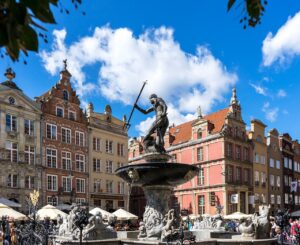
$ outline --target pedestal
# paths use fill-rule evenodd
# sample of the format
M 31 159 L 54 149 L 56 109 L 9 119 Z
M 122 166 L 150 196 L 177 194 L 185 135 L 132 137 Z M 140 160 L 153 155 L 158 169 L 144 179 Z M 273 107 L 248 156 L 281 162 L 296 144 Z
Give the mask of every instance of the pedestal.
M 147 202 L 143 216 L 143 221 L 145 225 L 146 233 L 146 240 L 161 240 L 161 234 L 163 226 L 164 226 L 163 221 L 165 215 L 169 209 L 169 202 L 170 198 L 173 188 L 168 185 L 154 185 L 150 186 L 143 186 L 144 192 Z

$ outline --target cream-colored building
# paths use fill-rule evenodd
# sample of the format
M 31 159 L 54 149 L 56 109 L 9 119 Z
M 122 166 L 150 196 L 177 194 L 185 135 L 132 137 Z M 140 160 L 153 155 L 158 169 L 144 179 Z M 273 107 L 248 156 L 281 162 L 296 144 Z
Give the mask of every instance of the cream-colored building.
M 89 194 L 90 192 L 89 201 L 90 205 L 100 207 L 106 210 L 111 211 L 121 208 L 128 209 L 128 187 L 126 182 L 114 174 L 115 170 L 120 167 L 128 164 L 128 140 L 127 129 L 124 129 L 124 122 L 112 116 L 112 111 L 110 105 L 106 105 L 104 113 L 100 113 L 94 112 L 93 105 L 89 103 L 87 112 L 89 136 L 89 174 Z
M 40 124 L 41 114 L 40 105 L 26 96 L 18 86 L 12 81 L 15 77 L 15 73 L 11 69 L 7 69 L 5 76 L 8 79 L 0 84 L 0 169 L 0 196 L 11 200 L 17 202 L 22 205 L 20 210 L 26 213 L 28 212 L 27 196 L 35 189 L 41 189 L 41 177 L 42 169 L 40 153 L 41 149 Z
M 268 178 L 268 169 L 267 146 L 266 142 L 265 131 L 266 125 L 259 120 L 255 119 L 251 121 L 251 130 L 249 133 L 249 138 L 252 142 L 254 147 L 253 154 L 254 152 L 253 161 L 253 181 L 254 203 L 253 207 L 258 211 L 258 206 L 261 204 L 268 204 L 269 202 L 268 188 L 269 186 L 267 182 Z

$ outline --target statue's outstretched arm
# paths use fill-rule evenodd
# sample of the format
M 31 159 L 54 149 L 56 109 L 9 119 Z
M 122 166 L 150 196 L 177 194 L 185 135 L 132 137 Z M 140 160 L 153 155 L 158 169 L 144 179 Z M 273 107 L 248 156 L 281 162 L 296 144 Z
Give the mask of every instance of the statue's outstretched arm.
M 153 111 L 155 109 L 152 107 L 148 108 L 150 109 L 145 110 L 140 107 L 136 104 L 135 103 L 134 107 L 144 114 L 147 114 Z

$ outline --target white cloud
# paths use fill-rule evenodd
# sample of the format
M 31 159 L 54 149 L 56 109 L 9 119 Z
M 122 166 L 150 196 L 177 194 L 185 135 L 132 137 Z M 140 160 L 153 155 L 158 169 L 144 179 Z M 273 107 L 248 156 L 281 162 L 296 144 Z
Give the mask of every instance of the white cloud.
M 133 103 L 141 87 L 143 79 L 149 81 L 141 97 L 140 103 L 144 106 L 148 105 L 148 96 L 152 93 L 157 93 L 158 96 L 163 97 L 169 106 L 169 113 L 170 123 L 187 121 L 200 105 L 204 114 L 210 111 L 213 105 L 224 100 L 224 96 L 237 81 L 237 75 L 233 72 L 229 72 L 219 59 L 214 56 L 206 46 L 198 46 L 194 54 L 184 52 L 174 38 L 172 29 L 164 27 L 147 30 L 139 36 L 134 36 L 131 30 L 127 28 L 115 29 L 105 26 L 95 28 L 94 34 L 82 38 L 68 46 L 65 44 L 66 30 L 54 31 L 54 41 L 52 51 L 43 50 L 41 54 L 46 70 L 53 74 L 60 71 L 63 59 L 68 58 L 69 69 L 73 76 L 77 88 L 83 97 L 88 92 L 95 89 L 95 83 L 87 83 L 84 68 L 93 65 L 100 67 L 97 87 L 103 96 L 111 101 L 119 101 L 125 104 Z M 150 118 L 138 125 L 138 129 L 142 131 L 149 126 Z
M 300 54 L 300 27 L 299 29 L 300 23 L 300 11 L 293 17 L 289 17 L 287 21 L 277 32 L 274 36 L 271 32 L 267 35 L 263 42 L 262 53 L 263 51 L 263 66 L 271 66 L 273 63 L 278 62 L 281 64 L 283 64 L 291 60 L 295 56 Z
M 271 122 L 275 122 L 277 120 L 279 109 L 277 107 L 273 108 L 270 107 L 270 103 L 269 102 L 265 102 L 267 103 L 264 103 L 262 110 L 265 114 L 265 118 L 269 121 Z
M 277 94 L 278 97 L 286 97 L 287 95 L 285 91 L 286 90 L 280 89 Z
M 251 86 L 255 89 L 256 93 L 266 96 L 267 96 L 267 93 L 266 88 L 263 87 L 259 85 L 256 85 L 252 83 L 250 83 L 250 87 Z

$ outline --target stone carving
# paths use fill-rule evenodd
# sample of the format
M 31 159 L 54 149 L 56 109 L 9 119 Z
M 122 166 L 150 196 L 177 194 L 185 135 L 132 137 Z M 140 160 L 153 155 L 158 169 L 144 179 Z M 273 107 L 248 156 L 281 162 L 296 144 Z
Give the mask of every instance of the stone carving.
M 172 210 L 169 210 L 167 214 L 166 214 L 164 219 L 163 222 L 165 224 L 162 229 L 161 240 L 162 241 L 166 241 L 166 238 L 171 235 L 173 234 L 174 230 L 174 224 L 175 218 L 174 213 L 174 209 L 170 209 Z
M 163 214 L 154 208 L 152 207 L 146 206 L 144 215 L 143 220 L 145 224 L 146 234 L 147 234 L 147 238 L 152 238 L 156 239 L 161 236 L 161 234 L 163 226 Z
M 238 226 L 239 230 L 242 234 L 242 237 L 249 237 L 257 239 L 264 239 L 269 238 L 270 234 L 270 228 L 271 230 L 269 219 L 269 212 L 270 206 L 262 205 L 260 206 L 259 207 L 259 214 L 257 215 L 256 213 L 249 219 L 245 221 L 241 224 Z
M 153 111 L 155 111 L 156 115 L 156 119 L 155 120 L 152 124 L 144 138 L 143 142 L 144 144 L 144 149 L 146 153 L 157 152 L 162 153 L 166 152 L 164 146 L 164 136 L 168 127 L 169 123 L 167 115 L 167 106 L 165 102 L 162 98 L 157 97 L 156 93 L 149 96 L 150 103 L 153 105 L 149 109 L 145 110 L 140 107 L 135 103 L 134 107 L 144 114 L 147 114 Z M 156 137 L 151 136 L 155 133 L 156 133 Z
M 225 224 L 222 216 L 220 215 L 222 214 L 217 214 L 213 216 L 208 215 L 204 215 L 202 216 L 203 220 L 199 222 L 200 221 L 196 222 L 195 221 L 194 230 L 205 229 L 217 229 L 219 230 L 224 228 L 224 224 Z
M 139 224 L 139 230 L 138 239 L 142 239 L 147 237 L 146 228 L 144 222 L 141 221 Z

